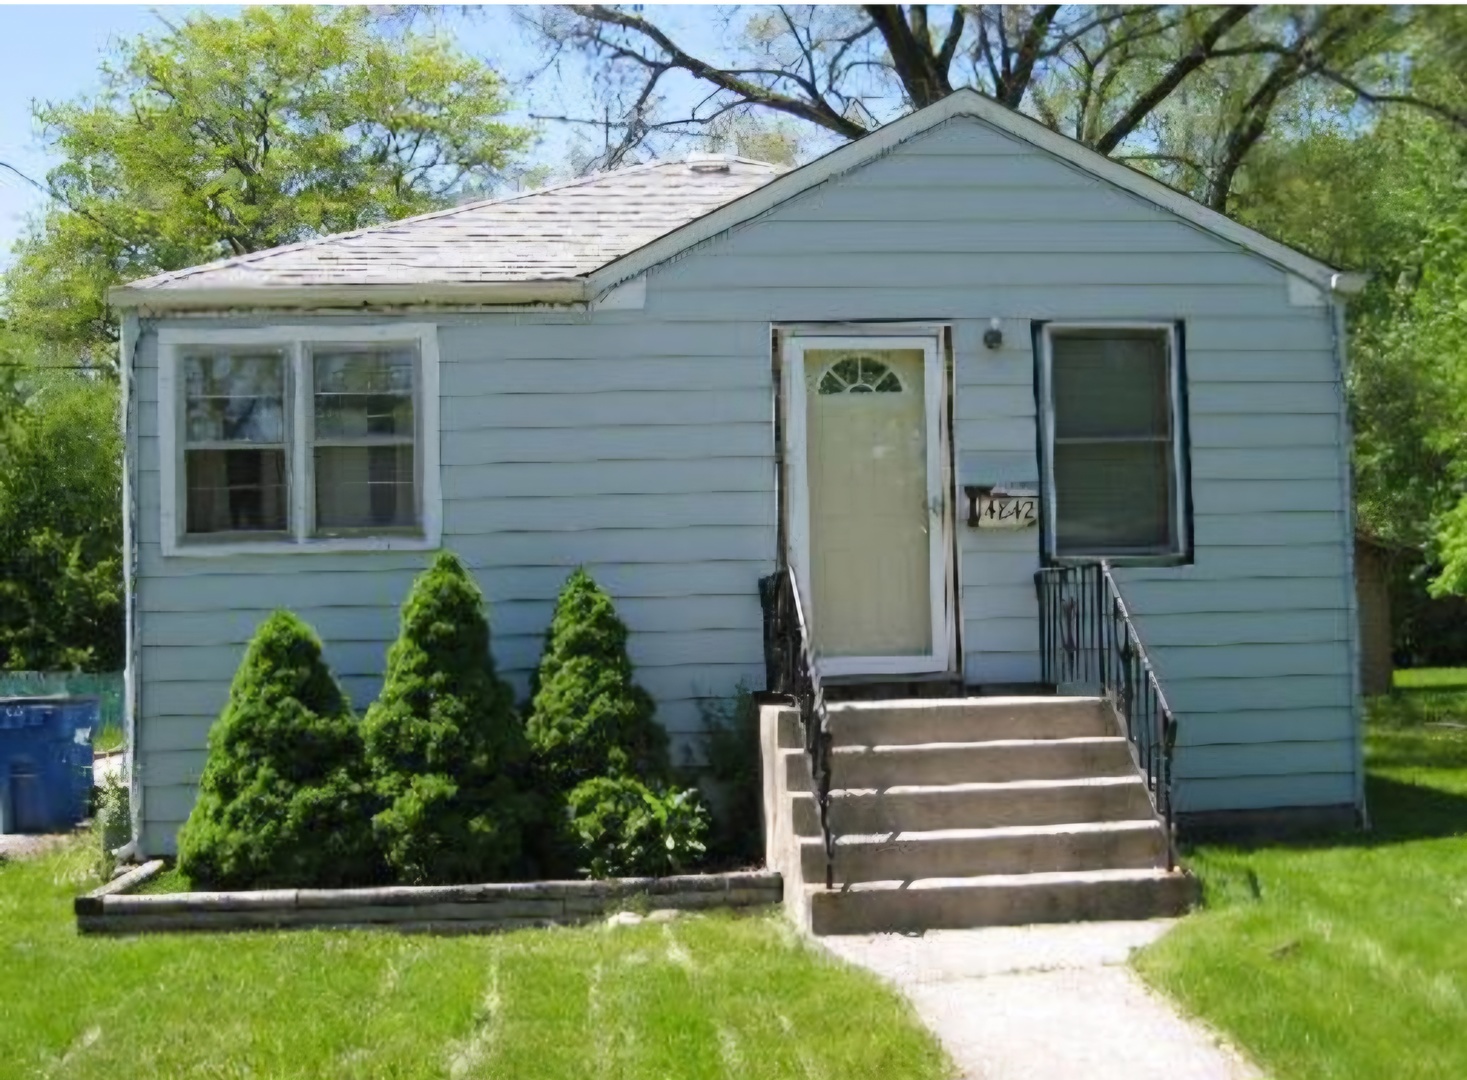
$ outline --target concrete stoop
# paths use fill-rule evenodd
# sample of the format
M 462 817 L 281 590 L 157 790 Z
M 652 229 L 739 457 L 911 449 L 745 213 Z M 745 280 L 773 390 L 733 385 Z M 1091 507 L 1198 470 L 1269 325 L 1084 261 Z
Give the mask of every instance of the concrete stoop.
M 796 714 L 790 707 L 764 706 L 761 717 L 768 866 L 784 874 L 786 904 L 798 922 L 817 934 L 896 932 L 1100 919 L 1142 919 L 1181 913 L 1195 900 L 1195 883 L 1186 873 L 1166 871 L 1166 836 L 1106 706 L 1095 698 L 1032 697 L 861 702 L 830 705 L 833 742 L 831 821 L 835 838 L 834 889 L 825 889 L 825 856 Z

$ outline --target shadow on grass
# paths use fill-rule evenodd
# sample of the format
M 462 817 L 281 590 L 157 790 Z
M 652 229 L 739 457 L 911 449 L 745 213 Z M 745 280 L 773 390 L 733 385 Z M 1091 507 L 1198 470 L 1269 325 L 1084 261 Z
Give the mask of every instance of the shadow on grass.
M 1372 727 L 1384 730 L 1408 729 L 1432 723 L 1458 724 L 1467 727 L 1467 682 L 1408 688 L 1399 688 L 1388 694 L 1372 698 L 1368 701 L 1367 710 Z

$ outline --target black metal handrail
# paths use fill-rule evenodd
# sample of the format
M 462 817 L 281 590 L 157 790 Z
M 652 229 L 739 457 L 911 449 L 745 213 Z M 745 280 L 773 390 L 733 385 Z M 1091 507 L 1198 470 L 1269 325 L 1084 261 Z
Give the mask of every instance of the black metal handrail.
M 764 618 L 766 677 L 769 693 L 787 698 L 798 709 L 805 752 L 808 761 L 825 858 L 825 887 L 833 888 L 834 866 L 834 840 L 829 821 L 831 777 L 831 731 L 823 687 L 816 665 L 792 567 L 785 566 L 759 582 Z
M 1168 844 L 1168 870 L 1177 866 L 1173 801 L 1173 762 L 1178 725 L 1108 563 L 1103 561 L 1050 567 L 1039 570 L 1034 577 L 1039 595 L 1042 681 L 1053 686 L 1069 685 L 1095 689 L 1110 705 L 1127 738 L 1135 764 L 1144 777 L 1153 808 L 1165 827 Z

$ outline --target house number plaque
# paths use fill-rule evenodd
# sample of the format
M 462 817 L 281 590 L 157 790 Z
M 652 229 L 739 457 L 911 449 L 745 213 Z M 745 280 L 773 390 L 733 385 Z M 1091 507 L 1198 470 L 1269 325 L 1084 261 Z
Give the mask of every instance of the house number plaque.
M 991 486 L 967 486 L 963 489 L 968 501 L 968 525 L 975 528 L 992 529 L 1020 529 L 1038 526 L 1038 493 L 1028 488 L 995 485 Z

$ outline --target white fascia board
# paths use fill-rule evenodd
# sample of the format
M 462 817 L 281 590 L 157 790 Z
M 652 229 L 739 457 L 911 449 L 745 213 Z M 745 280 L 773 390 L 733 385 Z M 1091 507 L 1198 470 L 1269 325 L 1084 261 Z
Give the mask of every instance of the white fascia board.
M 135 288 L 123 285 L 109 290 L 108 299 L 113 306 L 124 309 L 145 309 L 150 312 L 252 308 L 307 308 L 426 304 L 472 304 L 583 303 L 589 296 L 585 279 L 543 281 L 406 285 L 258 286 Z
M 898 145 L 958 115 L 975 118 L 1145 200 L 1328 291 L 1349 294 L 1361 290 L 1365 276 L 1337 270 L 1210 209 L 1140 171 L 1113 160 L 973 90 L 961 89 L 936 103 L 878 129 L 590 273 L 591 292 L 600 293 L 742 223 L 763 214 L 800 193 L 885 154 Z

